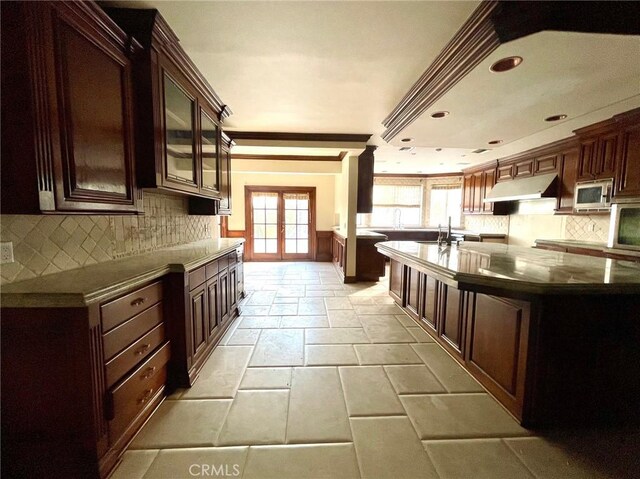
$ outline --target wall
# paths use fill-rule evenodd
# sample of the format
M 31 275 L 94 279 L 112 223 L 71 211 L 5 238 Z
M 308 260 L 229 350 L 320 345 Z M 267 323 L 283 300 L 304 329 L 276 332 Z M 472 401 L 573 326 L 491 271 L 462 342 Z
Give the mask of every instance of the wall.
M 212 216 L 188 216 L 187 198 L 154 193 L 144 191 L 143 198 L 144 215 L 117 216 L 99 215 L 0 215 L 0 240 L 13 242 L 15 262 L 2 265 L 0 269 L 0 283 L 4 284 L 120 258 L 151 252 L 158 249 L 208 238 L 219 237 L 219 218 Z
M 335 212 L 335 174 L 321 174 L 277 173 L 261 173 L 232 170 L 232 208 L 233 214 L 229 217 L 228 230 L 245 230 L 245 193 L 244 189 L 245 185 L 262 186 L 293 186 L 316 187 L 316 227 L 317 231 L 331 230 L 334 224 Z

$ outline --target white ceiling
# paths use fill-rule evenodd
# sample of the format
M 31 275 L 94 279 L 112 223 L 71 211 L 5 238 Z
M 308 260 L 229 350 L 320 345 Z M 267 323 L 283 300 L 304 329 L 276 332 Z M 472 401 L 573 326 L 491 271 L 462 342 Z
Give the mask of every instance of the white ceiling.
M 444 1 L 295 2 L 175 1 L 110 2 L 128 7 L 157 8 L 181 40 L 182 46 L 234 114 L 224 122 L 227 129 L 249 131 L 374 134 L 370 142 L 379 145 L 376 155 L 376 172 L 427 173 L 458 171 L 467 163 L 483 162 L 571 135 L 571 130 L 640 105 L 640 37 L 544 32 L 503 45 L 440 100 L 428 113 L 442 109 L 452 111 L 450 116 L 437 122 L 425 114 L 387 145 L 379 136 L 385 130 L 381 123 L 473 11 L 480 2 Z M 500 74 L 491 73 L 487 68 L 496 59 L 515 54 L 523 56 L 524 62 L 515 70 Z M 416 137 L 414 152 L 398 152 L 400 137 Z M 504 139 L 504 144 L 482 155 L 471 154 L 471 149 L 488 148 L 487 140 Z M 570 117 L 559 125 L 542 122 L 544 117 L 565 112 Z

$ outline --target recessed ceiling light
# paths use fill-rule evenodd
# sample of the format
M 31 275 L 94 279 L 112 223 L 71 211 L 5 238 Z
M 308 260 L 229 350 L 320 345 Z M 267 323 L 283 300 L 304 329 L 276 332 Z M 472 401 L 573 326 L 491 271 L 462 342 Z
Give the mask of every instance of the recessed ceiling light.
M 389 171 L 387 170 L 382 170 L 382 173 L 386 173 Z
M 436 148 L 435 151 L 438 152 L 442 151 L 442 148 Z
M 396 162 L 397 165 L 401 164 L 401 162 Z
M 449 115 L 449 111 L 439 111 L 431 114 L 430 116 L 435 119 L 439 119 Z
M 469 162 L 458 162 L 457 165 L 463 166 L 472 164 Z
M 418 174 L 422 174 L 424 172 L 422 170 L 418 170 L 417 172 Z
M 411 151 L 415 149 L 414 147 L 404 146 L 406 147 L 401 147 L 400 146 L 399 151 Z
M 414 141 L 414 138 L 404 138 L 400 140 L 402 141 L 400 142 L 405 142 L 405 143 Z
M 440 166 L 444 166 L 444 163 L 440 163 Z
M 489 141 L 488 144 L 493 145 L 501 144 L 504 141 L 502 140 L 491 140 L 493 141 Z
M 461 157 L 466 157 L 466 154 L 462 154 Z
M 501 59 L 497 61 L 491 65 L 490 70 L 494 72 L 503 72 L 508 71 L 516 67 L 521 64 L 523 60 L 522 57 L 516 56 L 512 56 Z
M 556 115 L 550 116 L 544 119 L 544 121 L 551 122 L 553 122 L 565 119 L 567 118 L 567 115 L 565 114 L 559 114 L 561 115 Z
M 417 154 L 414 152 L 412 152 L 411 155 L 414 156 Z

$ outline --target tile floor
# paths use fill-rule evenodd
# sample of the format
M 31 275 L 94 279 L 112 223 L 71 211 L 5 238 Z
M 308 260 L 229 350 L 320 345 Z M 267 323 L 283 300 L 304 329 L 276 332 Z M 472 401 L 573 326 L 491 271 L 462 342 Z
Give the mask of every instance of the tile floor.
M 219 477 L 270 478 L 503 478 L 607 478 L 640 477 L 640 433 L 625 431 L 591 431 L 546 433 L 544 437 L 525 430 L 389 298 L 386 282 L 341 285 L 331 263 L 246 263 L 245 274 L 246 297 L 241 312 L 201 372 L 198 382 L 191 389 L 178 391 L 165 401 L 131 444 L 112 479 Z

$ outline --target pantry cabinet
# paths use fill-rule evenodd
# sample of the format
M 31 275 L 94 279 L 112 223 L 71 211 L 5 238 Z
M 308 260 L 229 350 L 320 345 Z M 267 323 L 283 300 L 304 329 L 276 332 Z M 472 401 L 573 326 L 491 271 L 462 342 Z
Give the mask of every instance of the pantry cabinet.
M 135 213 L 138 209 L 134 163 L 135 155 L 133 61 L 141 50 L 141 45 L 127 36 L 94 2 L 44 2 L 2 2 L 2 69 L 2 212 L 14 214 L 61 213 Z

